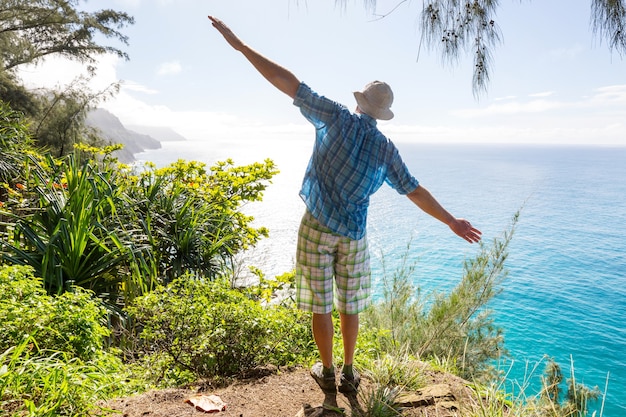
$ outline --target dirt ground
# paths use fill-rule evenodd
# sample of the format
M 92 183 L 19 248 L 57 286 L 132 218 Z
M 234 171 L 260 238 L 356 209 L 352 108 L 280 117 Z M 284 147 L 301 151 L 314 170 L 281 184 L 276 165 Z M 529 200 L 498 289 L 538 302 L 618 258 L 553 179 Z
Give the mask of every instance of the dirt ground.
M 104 416 L 143 417 L 197 417 L 211 415 L 217 417 L 294 417 L 306 410 L 306 417 L 322 411 L 320 407 L 324 399 L 324 395 L 309 374 L 308 369 L 299 368 L 288 370 L 270 370 L 253 378 L 238 381 L 226 387 L 213 390 L 191 390 L 177 389 L 157 390 L 130 397 L 122 398 L 109 401 L 104 405 L 112 411 L 100 414 Z M 430 380 L 429 385 L 448 386 L 451 395 L 439 405 L 437 399 L 404 409 L 403 416 L 416 417 L 426 416 L 449 417 L 462 416 L 462 410 L 473 403 L 472 392 L 463 380 L 452 375 L 428 371 L 428 376 Z M 194 406 L 185 401 L 198 392 L 204 394 L 217 396 L 227 405 L 224 411 L 209 413 L 196 410 Z M 356 415 L 347 399 L 339 393 L 337 397 L 339 406 L 345 409 L 347 417 Z M 371 389 L 371 383 L 363 377 L 360 391 L 364 393 Z M 359 396 L 359 401 L 363 407 L 363 398 Z M 333 416 L 338 414 L 328 413 L 323 415 Z M 309 404 L 312 408 L 304 407 Z

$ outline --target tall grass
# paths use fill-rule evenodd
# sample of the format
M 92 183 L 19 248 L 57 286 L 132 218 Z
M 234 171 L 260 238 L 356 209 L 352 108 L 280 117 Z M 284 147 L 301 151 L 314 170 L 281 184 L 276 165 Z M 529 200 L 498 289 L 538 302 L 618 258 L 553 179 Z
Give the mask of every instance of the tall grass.
M 112 356 L 102 355 L 98 360 L 84 361 L 62 352 L 45 352 L 39 351 L 33 338 L 27 338 L 21 343 L 0 354 L 0 416 L 25 416 L 50 417 L 62 415 L 84 416 L 94 409 L 97 401 L 109 398 L 115 394 L 126 394 L 131 391 L 126 379 L 126 374 L 120 361 Z

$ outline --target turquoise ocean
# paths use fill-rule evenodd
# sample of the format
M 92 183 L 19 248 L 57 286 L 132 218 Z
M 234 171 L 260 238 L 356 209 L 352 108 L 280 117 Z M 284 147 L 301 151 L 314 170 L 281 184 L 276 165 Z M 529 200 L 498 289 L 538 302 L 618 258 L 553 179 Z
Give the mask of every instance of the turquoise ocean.
M 510 145 L 439 145 L 396 142 L 413 175 L 454 215 L 467 218 L 483 232 L 483 240 L 488 244 L 509 228 L 514 214 L 519 210 L 520 214 L 506 264 L 508 274 L 501 293 L 488 307 L 493 310 L 496 324 L 504 328 L 505 344 L 511 358 L 500 366 L 508 375 L 507 389 L 516 392 L 528 384 L 528 395 L 535 394 L 548 355 L 561 365 L 565 377 L 570 379 L 572 364 L 576 381 L 591 387 L 597 386 L 604 395 L 590 408 L 597 416 L 626 417 L 626 147 Z M 298 196 L 299 185 L 311 150 L 311 140 L 278 138 L 259 141 L 250 140 L 163 142 L 163 148 L 138 155 L 140 161 L 150 161 L 162 166 L 178 159 L 202 161 L 209 164 L 231 157 L 238 166 L 271 157 L 281 171 L 266 191 L 263 202 L 251 204 L 243 209 L 255 216 L 255 225 L 269 227 L 270 237 L 242 258 L 242 263 L 259 266 L 269 277 L 293 269 L 297 229 L 304 207 Z M 452 234 L 447 227 L 424 214 L 407 199 L 385 185 L 372 198 L 368 222 L 368 235 L 372 260 L 375 298 L 380 296 L 382 270 L 392 271 L 405 258 L 416 265 L 413 281 L 424 291 L 446 291 L 454 287 L 461 277 L 463 261 L 478 254 L 478 246 L 469 244 Z

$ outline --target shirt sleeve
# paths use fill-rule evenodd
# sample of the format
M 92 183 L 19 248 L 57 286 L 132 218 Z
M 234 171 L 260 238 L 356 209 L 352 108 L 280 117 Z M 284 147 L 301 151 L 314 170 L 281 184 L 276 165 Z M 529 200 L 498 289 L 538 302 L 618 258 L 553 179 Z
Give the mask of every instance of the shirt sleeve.
M 387 169 L 387 173 L 385 181 L 400 194 L 405 195 L 410 193 L 418 187 L 419 181 L 413 177 L 405 163 L 403 161 L 397 149 L 393 143 L 389 142 L 389 146 L 391 146 L 391 157 Z
M 319 128 L 329 123 L 344 107 L 344 106 L 312 91 L 310 87 L 304 83 L 301 82 L 296 93 L 293 104 L 299 108 L 304 117 L 318 128 Z

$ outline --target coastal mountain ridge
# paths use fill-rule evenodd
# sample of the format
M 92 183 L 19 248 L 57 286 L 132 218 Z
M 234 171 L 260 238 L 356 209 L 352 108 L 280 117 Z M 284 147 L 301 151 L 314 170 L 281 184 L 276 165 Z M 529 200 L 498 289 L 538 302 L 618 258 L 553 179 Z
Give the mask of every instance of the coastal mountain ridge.
M 187 139 L 182 136 L 169 127 L 161 126 L 142 126 L 138 125 L 128 126 L 124 126 L 120 120 L 115 115 L 104 109 L 99 108 L 89 112 L 86 119 L 86 125 L 93 128 L 97 129 L 101 137 L 109 144 L 122 144 L 124 148 L 112 154 L 123 163 L 130 163 L 136 160 L 135 155 L 143 152 L 147 150 L 161 149 L 161 142 L 176 141 L 183 141 Z

